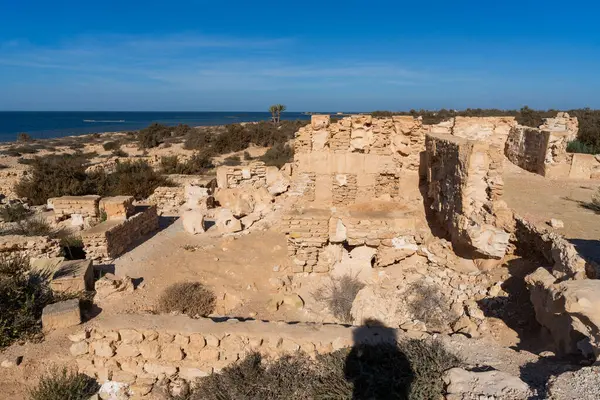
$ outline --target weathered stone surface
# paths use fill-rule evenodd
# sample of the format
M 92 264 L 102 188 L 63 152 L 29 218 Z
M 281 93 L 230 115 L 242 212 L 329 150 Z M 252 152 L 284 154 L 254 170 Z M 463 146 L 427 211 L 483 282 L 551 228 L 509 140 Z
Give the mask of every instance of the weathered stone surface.
M 267 167 L 266 174 L 266 180 L 268 192 L 272 195 L 278 195 L 287 191 L 290 185 L 290 181 L 289 177 L 285 176 L 277 167 Z
M 237 219 L 229 209 L 220 209 L 216 216 L 216 225 L 220 232 L 225 233 L 231 233 L 238 232 L 242 230 L 242 226 L 241 222 Z
M 79 341 L 81 342 L 73 343 L 70 347 L 70 353 L 74 356 L 79 356 L 88 353 L 89 347 L 88 343 L 84 341 Z
M 92 342 L 90 346 L 90 350 L 96 355 L 100 357 L 108 358 L 112 357 L 115 353 L 112 341 L 106 340 L 101 340 L 99 341 Z
M 205 214 L 204 210 L 198 209 L 191 209 L 183 211 L 181 215 L 183 226 L 185 231 L 191 234 L 197 234 L 205 232 L 205 221 L 204 223 Z
M 100 210 L 104 211 L 108 220 L 113 219 L 119 219 L 123 220 L 133 215 L 135 211 L 135 207 L 133 205 L 134 200 L 133 196 L 116 196 L 112 197 L 105 197 L 100 200 L 99 205 Z
M 236 218 L 240 218 L 253 212 L 254 210 L 254 199 L 250 194 L 238 188 L 232 189 L 219 189 L 215 195 L 215 200 L 219 202 L 220 206 L 230 211 Z
M 583 279 L 579 280 L 571 280 L 555 283 L 555 278 L 545 268 L 538 268 L 535 272 L 527 276 L 526 280 L 530 293 L 530 299 L 533 304 L 538 322 L 549 330 L 559 353 L 568 354 L 600 355 L 600 280 Z
M 63 261 L 53 275 L 50 285 L 53 291 L 60 293 L 72 293 L 90 290 L 88 291 L 94 290 L 94 276 L 92 264 L 92 260 L 69 260 L 67 261 Z
M 443 379 L 446 384 L 447 399 L 482 398 L 479 396 L 494 396 L 491 398 L 500 398 L 506 400 L 520 400 L 528 398 L 533 394 L 527 384 L 520 379 L 516 377 L 501 371 L 472 372 L 459 368 L 452 368 L 446 372 Z
M 79 300 L 77 299 L 72 299 L 49 305 L 44 308 L 42 314 L 42 325 L 45 330 L 64 328 L 77 325 L 81 323 L 81 316 Z

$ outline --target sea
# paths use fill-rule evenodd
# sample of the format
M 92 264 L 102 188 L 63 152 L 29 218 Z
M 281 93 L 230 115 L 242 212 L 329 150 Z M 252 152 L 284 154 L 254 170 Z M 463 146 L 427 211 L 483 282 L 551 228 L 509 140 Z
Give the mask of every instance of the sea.
M 18 133 L 24 132 L 37 139 L 54 138 L 93 133 L 128 131 L 141 129 L 155 122 L 171 126 L 182 124 L 186 124 L 190 126 L 201 126 L 222 125 L 243 122 L 269 121 L 272 115 L 268 112 L 26 112 L 0 111 L 0 142 L 15 141 Z M 307 120 L 311 116 L 298 112 L 285 112 L 281 116 L 282 120 Z

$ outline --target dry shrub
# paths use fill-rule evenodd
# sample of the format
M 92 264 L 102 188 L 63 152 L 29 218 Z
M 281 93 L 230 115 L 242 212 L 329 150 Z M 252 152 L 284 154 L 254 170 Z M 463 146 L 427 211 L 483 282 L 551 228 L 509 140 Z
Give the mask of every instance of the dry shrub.
M 22 132 L 17 135 L 17 142 L 29 142 L 33 140 L 31 136 L 29 134 Z
M 186 162 L 180 162 L 177 155 L 161 157 L 160 167 L 163 174 L 184 174 L 189 175 L 204 174 L 214 167 L 212 159 L 208 153 L 204 152 L 195 152 Z
M 426 283 L 421 280 L 412 284 L 407 293 L 408 298 L 411 299 L 408 303 L 409 312 L 417 319 L 425 323 L 429 329 L 438 330 L 442 330 L 457 318 L 451 309 L 447 300 L 440 290 L 438 286 Z
M 158 311 L 161 313 L 167 313 L 178 312 L 193 317 L 204 317 L 210 314 L 214 311 L 216 299 L 214 293 L 199 282 L 180 282 L 167 287 L 163 292 L 158 301 Z
M 241 165 L 241 161 L 240 156 L 234 155 L 224 158 L 223 165 L 228 166 L 237 166 Z
M 53 295 L 47 283 L 48 274 L 30 270 L 28 258 L 14 255 L 9 257 L 5 255 L 0 257 L 0 348 L 7 346 L 16 340 L 29 338 L 41 332 L 41 315 L 44 307 L 53 302 Z
M 137 200 L 141 200 L 150 196 L 158 186 L 173 186 L 173 183 L 166 178 L 159 174 L 144 160 L 138 160 L 132 161 L 128 160 L 117 164 L 115 172 L 111 174 L 98 173 L 90 175 L 92 182 L 93 193 L 103 196 L 107 196 L 128 195 L 132 196 Z
M 411 339 L 395 344 L 366 345 L 361 344 L 328 354 L 321 354 L 314 360 L 304 353 L 297 353 L 285 356 L 277 360 L 264 360 L 258 353 L 252 353 L 242 360 L 223 369 L 221 373 L 202 378 L 198 381 L 198 389 L 192 396 L 193 400 L 274 399 L 396 399 L 427 400 L 441 398 L 443 393 L 442 375 L 447 369 L 460 366 L 461 362 L 457 357 L 446 351 L 442 344 L 436 341 L 423 341 Z
M 279 143 L 267 150 L 267 152 L 259 159 L 262 161 L 268 166 L 275 166 L 281 168 L 285 164 L 293 161 L 294 153 L 294 148 L 287 144 Z
M 139 131 L 137 137 L 139 144 L 140 148 L 151 148 L 156 147 L 162 143 L 166 137 L 171 136 L 172 128 L 166 126 L 158 123 L 154 123 L 149 126 Z
M 592 195 L 592 199 L 590 203 L 588 204 L 588 208 L 595 211 L 595 212 L 600 213 L 600 187 L 599 187 L 594 195 Z
M 31 212 L 31 210 L 27 208 L 21 203 L 14 203 L 1 207 L 0 208 L 0 219 L 5 222 L 15 222 L 20 221 L 26 218 Z
M 29 400 L 87 400 L 98 391 L 99 387 L 96 381 L 88 376 L 68 369 L 65 367 L 61 369 L 53 368 L 40 379 L 36 387 L 29 391 Z
M 351 313 L 352 305 L 358 293 L 365 285 L 356 278 L 350 275 L 345 275 L 339 278 L 333 278 L 331 283 L 321 288 L 312 295 L 316 301 L 325 303 L 334 316 L 344 323 L 352 323 L 352 318 Z
M 107 141 L 109 142 L 105 142 L 103 145 L 104 150 L 108 151 L 112 150 L 116 150 L 120 149 L 121 144 L 117 141 Z

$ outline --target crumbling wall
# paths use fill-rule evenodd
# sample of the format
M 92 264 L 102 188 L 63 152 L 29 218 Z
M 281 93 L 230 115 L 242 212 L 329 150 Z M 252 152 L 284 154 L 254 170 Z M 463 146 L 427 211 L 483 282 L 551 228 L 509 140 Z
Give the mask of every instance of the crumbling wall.
M 294 172 L 291 193 L 303 196 L 305 201 L 315 201 L 321 204 L 349 204 L 373 199 L 374 192 L 377 196 L 388 195 L 395 198 L 398 190 L 397 179 L 403 170 L 417 171 L 420 163 L 420 154 L 424 149 L 424 128 L 420 119 L 409 116 L 396 116 L 389 118 L 374 118 L 368 115 L 355 115 L 343 118 L 332 124 L 328 115 L 313 115 L 310 125 L 300 128 L 295 141 Z
M 106 317 L 96 321 L 91 332 L 73 336 L 70 354 L 75 357 L 80 372 L 91 376 L 102 382 L 110 380 L 131 384 L 138 388 L 142 387 L 149 392 L 153 384 L 160 378 L 174 381 L 180 379 L 190 382 L 198 378 L 217 372 L 255 350 L 265 356 L 275 357 L 301 350 L 312 356 L 330 352 L 359 343 L 392 343 L 401 339 L 399 331 L 380 327 L 347 327 L 336 325 L 271 323 L 255 320 L 241 322 L 234 318 L 220 323 L 207 318 L 193 319 L 183 316 L 131 314 L 126 317 Z
M 156 206 L 158 211 L 160 214 L 167 213 L 178 212 L 181 205 L 185 203 L 184 186 L 178 187 L 157 187 L 153 193 L 148 199 L 148 203 Z
M 267 185 L 267 168 L 263 162 L 256 161 L 247 166 L 221 166 L 217 168 L 217 184 L 219 188 L 236 188 L 242 186 L 247 186 L 258 187 Z
M 59 256 L 61 252 L 60 241 L 57 239 L 53 239 L 43 236 L 2 235 L 0 237 L 0 254 L 6 254 L 23 256 L 27 258 L 39 257 L 50 258 Z
M 452 125 L 450 131 L 447 133 L 468 139 L 484 141 L 496 146 L 503 147 L 508 137 L 510 129 L 518 124 L 514 117 L 459 117 L 452 118 Z
M 483 142 L 469 140 L 446 134 L 428 134 L 426 140 L 426 145 L 428 196 L 431 201 L 431 206 L 438 220 L 451 236 L 453 245 L 470 248 L 483 256 L 501 258 L 507 251 L 509 233 L 496 227 L 496 217 L 491 211 L 505 206 L 500 201 L 503 186 L 502 177 L 502 154 L 500 148 Z
M 543 124 L 539 128 L 542 130 L 546 130 L 552 132 L 566 132 L 568 140 L 575 140 L 577 136 L 578 130 L 578 120 L 576 117 L 572 117 L 566 112 L 558 112 L 555 118 L 545 118 Z
M 112 259 L 117 257 L 125 252 L 129 246 L 151 232 L 158 230 L 158 218 L 156 206 L 136 208 L 137 213 L 129 218 L 124 220 L 114 219 L 105 221 L 85 231 L 81 234 L 87 258 L 95 260 L 103 260 Z
M 522 126 L 512 127 L 509 133 L 504 152 L 507 158 L 514 164 L 528 171 L 544 175 L 545 171 L 546 152 L 547 152 L 550 135 L 550 131 L 541 131 L 537 129 Z

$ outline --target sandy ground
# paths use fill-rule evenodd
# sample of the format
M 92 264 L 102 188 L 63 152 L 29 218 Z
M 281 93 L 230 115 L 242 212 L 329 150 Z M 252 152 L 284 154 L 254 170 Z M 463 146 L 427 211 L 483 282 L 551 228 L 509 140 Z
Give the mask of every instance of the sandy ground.
M 564 228 L 555 230 L 560 234 L 564 235 L 584 256 L 600 262 L 600 214 L 594 212 L 581 206 L 581 202 L 590 202 L 592 196 L 600 186 L 600 182 L 568 180 L 551 180 L 523 170 L 505 160 L 505 168 L 504 179 L 505 185 L 504 199 L 511 208 L 524 218 L 546 228 L 551 229 L 547 223 L 552 217 L 564 221 Z

